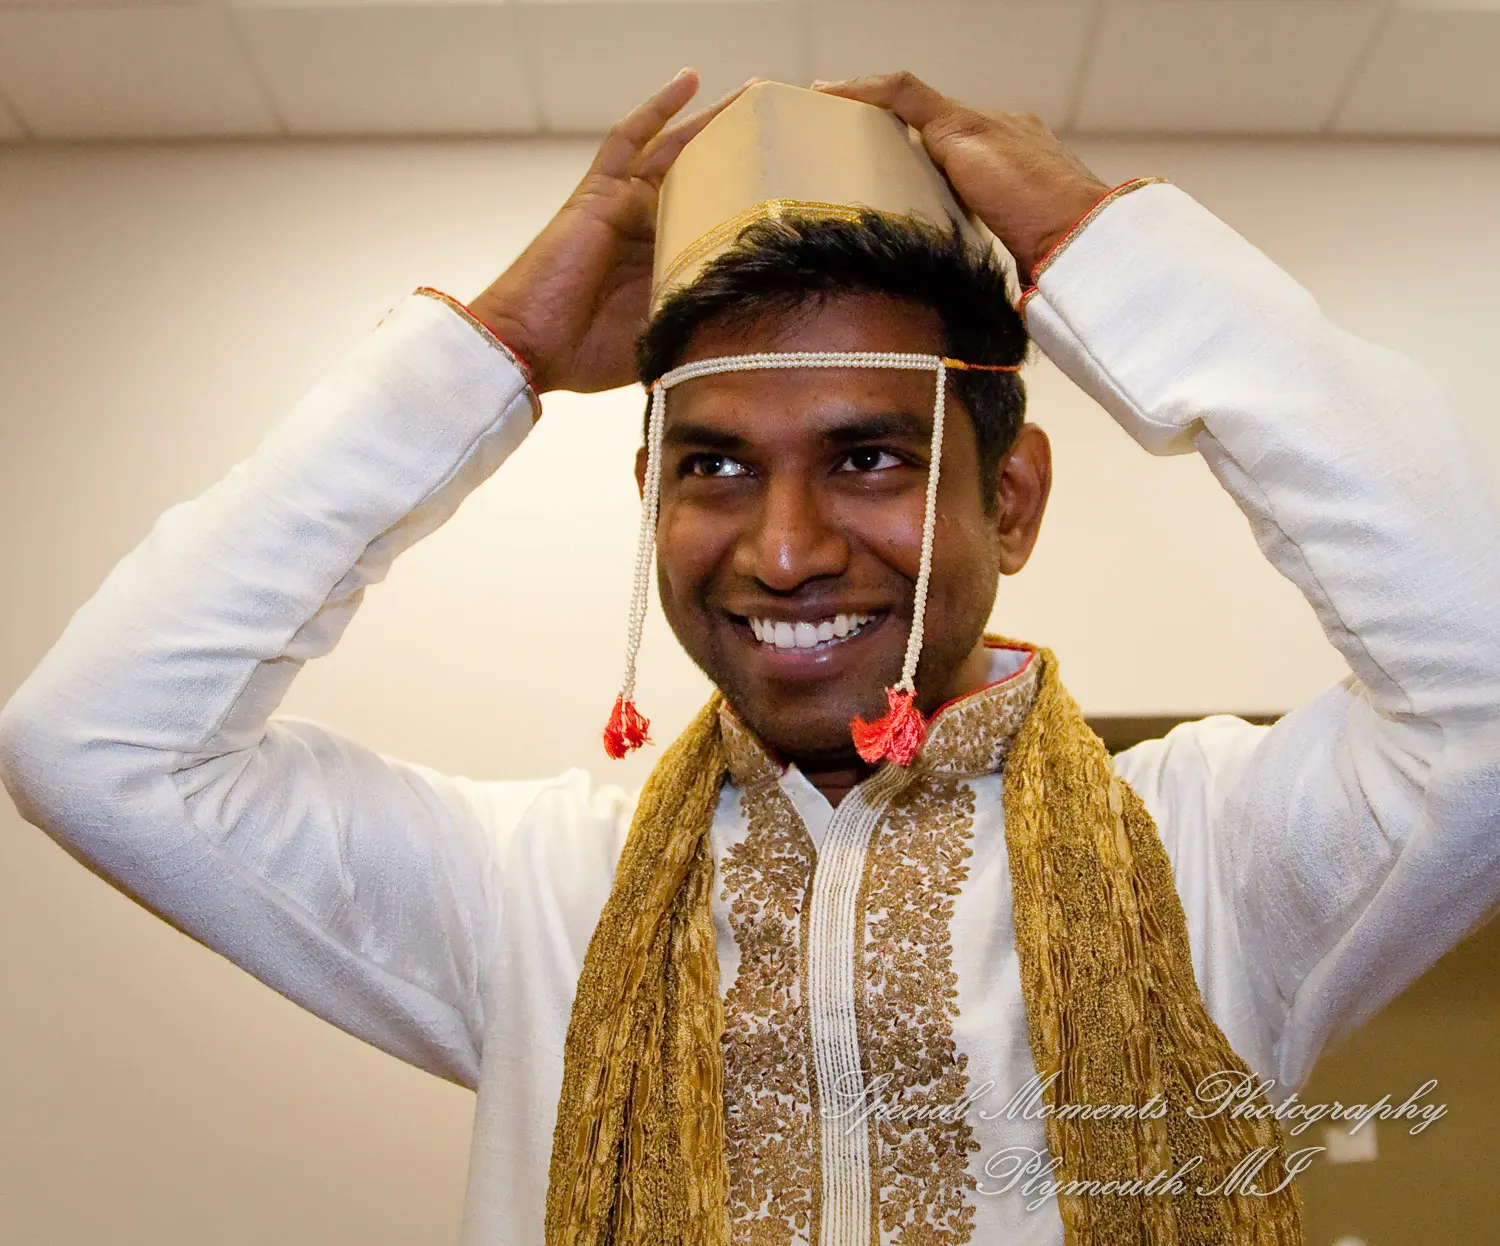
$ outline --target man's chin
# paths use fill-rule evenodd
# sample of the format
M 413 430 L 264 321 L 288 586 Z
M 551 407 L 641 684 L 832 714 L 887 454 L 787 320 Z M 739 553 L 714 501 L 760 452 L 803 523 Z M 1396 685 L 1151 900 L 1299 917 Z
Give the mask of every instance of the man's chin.
M 761 742 L 781 756 L 803 762 L 838 763 L 856 759 L 849 722 L 862 711 L 824 701 L 814 705 L 786 707 L 768 707 L 751 699 L 738 700 L 726 691 L 726 697 L 744 722 Z
M 839 764 L 847 760 L 857 760 L 849 724 L 855 717 L 876 718 L 887 710 L 883 683 L 867 678 L 856 681 L 844 679 L 768 681 L 739 670 L 730 663 L 698 663 L 757 739 L 782 757 L 807 762 Z
M 862 763 L 855 750 L 846 724 L 840 737 L 795 735 L 774 739 L 760 733 L 756 734 L 776 758 L 785 763 L 792 763 L 805 772 L 861 767 Z

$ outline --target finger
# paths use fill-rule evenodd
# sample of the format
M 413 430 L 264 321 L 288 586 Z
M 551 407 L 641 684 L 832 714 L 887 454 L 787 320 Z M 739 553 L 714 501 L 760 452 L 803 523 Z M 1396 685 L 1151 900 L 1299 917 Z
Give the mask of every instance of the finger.
M 697 71 L 685 67 L 670 81 L 613 127 L 601 145 L 591 170 L 607 176 L 622 178 L 628 177 L 641 151 L 697 91 L 699 83 Z
M 649 143 L 636 164 L 635 175 L 658 187 L 668 169 L 687 144 L 747 89 L 764 79 L 752 78 L 740 87 L 726 95 L 710 107 L 702 110 L 685 121 L 659 134 Z
M 921 130 L 944 113 L 957 108 L 957 104 L 909 72 L 900 72 L 884 75 L 869 76 L 837 82 L 813 82 L 813 88 L 822 92 L 860 101 L 889 109 L 914 128 Z

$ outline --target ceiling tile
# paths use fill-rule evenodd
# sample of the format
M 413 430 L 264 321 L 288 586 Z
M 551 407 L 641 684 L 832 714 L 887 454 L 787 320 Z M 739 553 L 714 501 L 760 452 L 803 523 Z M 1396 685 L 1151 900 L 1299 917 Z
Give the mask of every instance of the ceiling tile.
M 1075 88 L 1095 4 L 1090 0 L 944 0 L 915 9 L 907 0 L 814 0 L 810 20 L 812 77 L 834 79 L 906 69 L 948 94 L 980 109 L 1033 112 L 1053 127 L 1063 124 Z
M 185 8 L 74 10 L 0 10 L 0 86 L 25 124 L 38 138 L 175 137 L 274 133 L 278 128 L 220 10 Z
M 717 0 L 707 3 L 641 0 L 601 3 L 596 0 L 566 0 L 548 3 L 527 2 L 517 6 L 545 127 L 554 131 L 602 132 L 687 65 L 695 67 L 701 75 L 700 101 L 712 101 L 754 76 L 801 83 L 808 78 L 801 42 L 799 6 L 791 0 Z
M 1380 14 L 1379 5 L 1360 0 L 1124 0 L 1106 8 L 1090 67 L 1080 98 L 1076 128 L 1093 131 L 1234 132 L 1267 133 L 1317 131 L 1326 125 Z
M 246 49 L 289 132 L 296 134 L 410 134 L 497 133 L 535 130 L 538 118 L 516 29 L 514 6 L 366 4 L 319 8 L 264 6 L 236 8 L 234 18 Z
M 0 141 L 13 141 L 26 138 L 26 132 L 19 120 L 10 109 L 2 98 L 0 100 Z
M 1500 135 L 1500 8 L 1471 4 L 1439 7 L 1431 4 L 1394 13 L 1334 125 L 1337 131 L 1356 133 L 1477 135 Z

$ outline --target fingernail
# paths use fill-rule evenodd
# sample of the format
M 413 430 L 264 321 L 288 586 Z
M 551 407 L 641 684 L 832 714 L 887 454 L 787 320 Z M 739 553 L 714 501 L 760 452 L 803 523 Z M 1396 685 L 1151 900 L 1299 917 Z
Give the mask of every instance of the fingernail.
M 829 80 L 816 79 L 811 83 L 812 89 L 820 89 L 832 85 Z

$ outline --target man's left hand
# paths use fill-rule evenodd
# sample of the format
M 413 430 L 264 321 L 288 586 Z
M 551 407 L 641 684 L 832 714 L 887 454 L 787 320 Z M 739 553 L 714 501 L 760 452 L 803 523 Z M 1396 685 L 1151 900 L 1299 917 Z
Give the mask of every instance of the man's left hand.
M 954 101 L 907 72 L 831 83 L 815 83 L 815 89 L 889 109 L 919 132 L 931 157 L 945 173 L 964 204 L 988 226 L 1015 259 L 1022 280 L 1029 283 L 1035 266 L 1082 216 L 1110 191 L 1035 115 L 1015 113 L 985 114 Z

